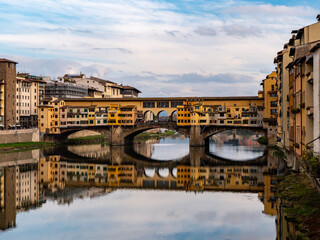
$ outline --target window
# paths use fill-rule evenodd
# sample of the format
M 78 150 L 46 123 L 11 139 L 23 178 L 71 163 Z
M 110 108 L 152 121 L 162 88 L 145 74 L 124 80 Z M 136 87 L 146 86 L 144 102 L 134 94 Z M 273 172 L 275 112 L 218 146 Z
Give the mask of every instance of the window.
M 157 107 L 160 108 L 169 108 L 169 102 L 157 102 Z
M 277 101 L 271 101 L 270 103 L 271 107 L 277 107 Z
M 143 102 L 143 108 L 155 108 L 155 102 L 151 102 L 147 101 L 149 102 Z

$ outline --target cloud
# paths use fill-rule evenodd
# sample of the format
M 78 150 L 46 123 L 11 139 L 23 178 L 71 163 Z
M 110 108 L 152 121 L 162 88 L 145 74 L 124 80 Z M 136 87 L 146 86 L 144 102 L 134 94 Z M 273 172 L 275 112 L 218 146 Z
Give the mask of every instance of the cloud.
M 257 95 L 257 92 L 260 87 L 259 83 L 262 78 L 262 75 L 257 78 L 248 74 L 235 74 L 229 73 L 210 75 L 203 75 L 196 73 L 192 73 L 177 75 L 168 75 L 154 74 L 149 72 L 140 75 L 130 76 L 125 75 L 118 77 L 108 78 L 122 83 L 135 86 L 137 88 L 142 92 L 141 96 L 149 97 L 182 96 L 186 96 L 190 97 L 199 96 L 250 96 Z
M 112 80 L 130 84 L 137 87 L 143 91 L 142 96 L 181 96 L 186 95 L 211 96 L 251 94 L 256 95 L 260 79 L 274 69 L 273 58 L 290 36 L 291 30 L 313 23 L 315 14 L 319 9 L 302 6 L 285 6 L 254 3 L 250 1 L 189 1 L 115 0 L 106 1 L 92 0 L 48 1 L 28 0 L 22 1 L 12 0 L 0 4 L 1 14 L 0 52 L 20 62 L 17 69 L 25 69 L 35 74 L 57 76 L 69 72 L 95 74 Z M 237 88 L 230 86 L 234 83 Z M 259 71 L 263 68 L 263 74 Z
M 306 16 L 315 15 L 317 12 L 317 10 L 308 6 L 287 6 L 281 5 L 261 4 L 253 5 L 252 3 L 251 5 L 247 4 L 249 5 L 237 6 L 233 6 L 222 10 L 222 12 L 226 13 L 230 13 L 246 15 L 269 15 L 276 16 L 274 15 L 287 16 L 295 16 L 297 15 L 302 16 Z
M 236 24 L 232 24 L 224 26 L 222 30 L 228 35 L 233 36 L 243 37 L 254 36 L 261 36 L 262 32 L 260 28 L 253 26 L 247 26 Z
M 217 34 L 215 30 L 213 28 L 207 27 L 199 27 L 195 30 L 194 31 L 194 32 L 200 35 L 207 36 L 215 36 Z
M 41 30 L 50 32 L 59 33 L 65 33 L 69 32 L 73 33 L 88 34 L 93 34 L 94 32 L 94 31 L 87 29 L 76 29 L 60 27 L 58 28 L 41 28 Z
M 199 84 L 216 83 L 242 83 L 240 82 L 247 83 L 254 82 L 254 79 L 251 77 L 253 76 L 228 73 L 211 75 L 202 75 L 195 73 L 188 73 L 190 74 L 185 74 L 176 76 L 170 79 L 168 82 L 173 83 L 182 83 L 180 82 L 187 83 Z
M 172 30 L 174 31 L 165 31 L 165 33 L 171 36 L 175 37 L 179 32 L 180 31 L 178 31 Z
M 122 53 L 131 54 L 133 53 L 129 50 L 124 48 L 93 48 L 93 50 L 102 51 L 118 51 Z
M 54 78 L 60 76 L 62 76 L 67 73 L 74 74 L 80 73 L 80 72 L 84 73 L 88 76 L 95 76 L 100 77 L 107 76 L 110 71 L 107 67 L 97 64 L 83 65 L 76 61 L 61 59 L 39 59 L 29 58 L 17 56 L 6 56 L 10 59 L 16 59 L 18 63 L 17 68 L 17 72 L 27 72 L 34 75 L 50 76 Z

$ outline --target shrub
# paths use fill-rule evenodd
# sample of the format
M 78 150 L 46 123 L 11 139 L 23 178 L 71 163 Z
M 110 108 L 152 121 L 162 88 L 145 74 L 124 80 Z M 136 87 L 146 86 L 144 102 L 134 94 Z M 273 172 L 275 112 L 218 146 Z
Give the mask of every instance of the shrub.
M 291 111 L 291 113 L 295 114 L 300 112 L 300 109 L 298 108 L 292 108 Z
M 263 136 L 257 139 L 257 140 L 259 144 L 263 145 L 267 145 L 268 144 L 268 140 L 267 137 Z
M 302 157 L 302 161 L 306 164 L 309 169 L 310 172 L 316 177 L 318 177 L 320 174 L 320 157 L 318 156 L 314 156 L 312 152 L 310 151 L 305 151 Z

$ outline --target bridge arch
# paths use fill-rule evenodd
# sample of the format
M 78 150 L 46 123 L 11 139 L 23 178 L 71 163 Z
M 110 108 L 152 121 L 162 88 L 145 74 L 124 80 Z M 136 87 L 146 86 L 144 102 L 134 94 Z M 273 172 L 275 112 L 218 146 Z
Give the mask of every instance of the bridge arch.
M 162 110 L 158 112 L 157 116 L 157 120 L 160 122 L 166 122 L 170 121 L 170 116 L 166 110 Z
M 145 111 L 143 115 L 144 121 L 149 122 L 153 121 L 157 118 L 156 117 L 155 113 L 151 110 L 146 110 L 148 111 Z
M 208 140 L 211 136 L 230 130 L 244 130 L 252 132 L 254 134 L 259 134 L 257 133 L 264 135 L 266 134 L 266 132 L 265 130 L 261 128 L 245 127 L 241 127 L 228 126 L 224 126 L 226 127 L 218 128 L 211 128 L 205 131 L 204 136 L 205 140 Z
M 156 122 L 151 122 L 147 123 L 139 123 L 133 128 L 123 130 L 125 131 L 124 134 L 125 142 L 128 143 L 132 142 L 133 138 L 137 135 L 141 133 L 151 129 L 162 128 L 175 131 L 187 137 L 188 137 L 190 132 L 189 129 L 190 128 L 180 128 L 173 122 L 160 122 L 162 123 Z
M 170 118 L 171 116 L 171 121 L 176 122 L 177 120 L 177 110 L 175 110 L 171 113 Z

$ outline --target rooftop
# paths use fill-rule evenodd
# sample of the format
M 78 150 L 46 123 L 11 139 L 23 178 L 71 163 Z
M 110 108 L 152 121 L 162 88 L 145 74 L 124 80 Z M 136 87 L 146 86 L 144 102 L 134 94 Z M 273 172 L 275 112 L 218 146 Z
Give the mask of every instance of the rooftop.
M 17 62 L 4 58 L 0 58 L 0 62 L 5 62 L 16 63 L 17 65 Z

